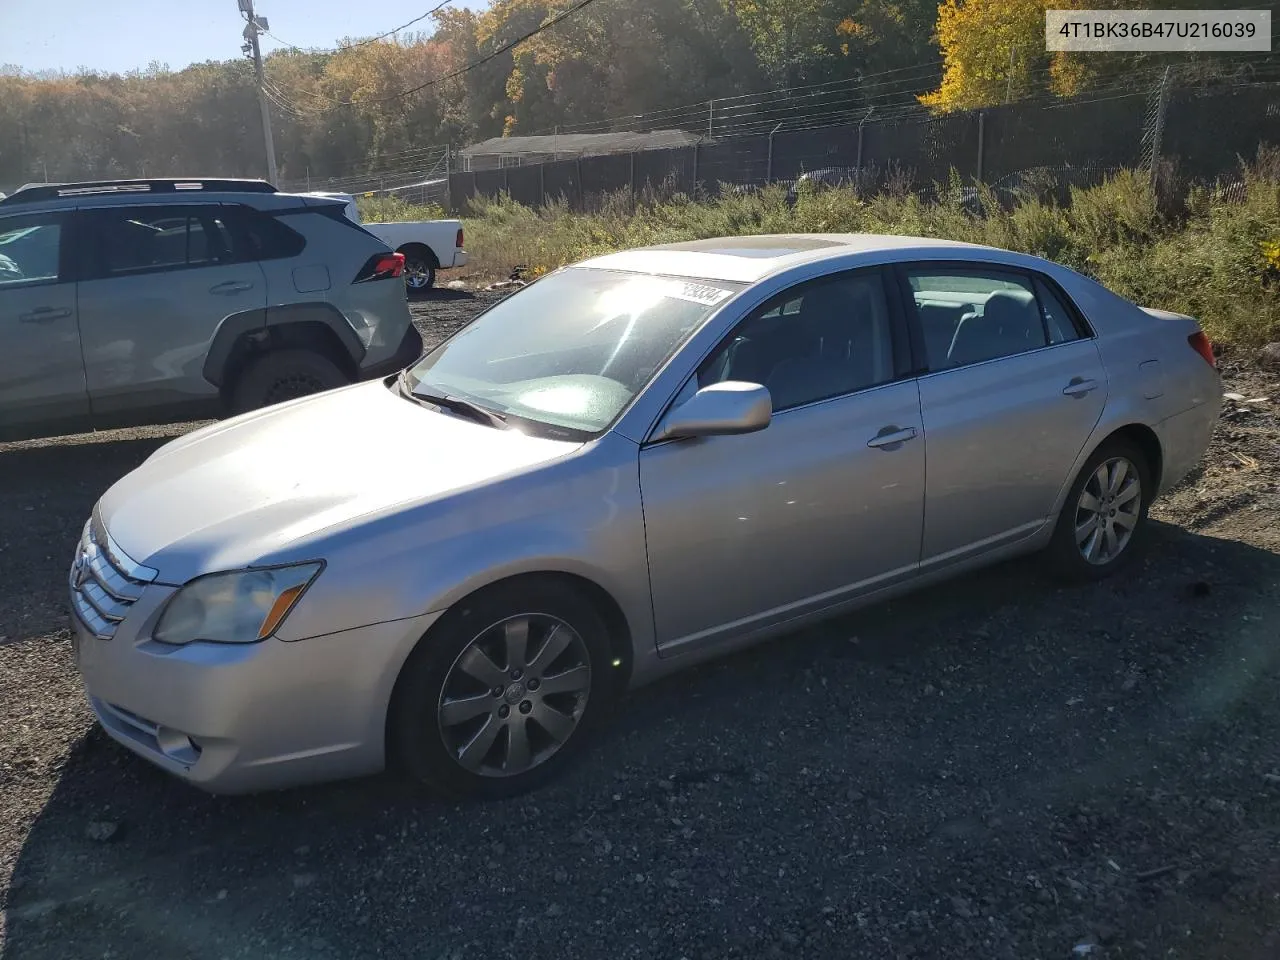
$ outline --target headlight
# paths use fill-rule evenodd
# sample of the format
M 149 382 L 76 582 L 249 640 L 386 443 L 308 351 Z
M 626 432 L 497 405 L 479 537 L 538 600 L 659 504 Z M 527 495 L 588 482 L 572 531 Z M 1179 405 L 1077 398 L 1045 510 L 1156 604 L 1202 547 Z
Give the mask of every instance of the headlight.
M 264 639 L 274 633 L 323 567 L 322 563 L 315 562 L 284 567 L 213 574 L 200 577 L 187 583 L 168 602 L 153 633 L 155 640 L 171 644 L 184 644 L 199 640 L 230 643 L 249 643 Z

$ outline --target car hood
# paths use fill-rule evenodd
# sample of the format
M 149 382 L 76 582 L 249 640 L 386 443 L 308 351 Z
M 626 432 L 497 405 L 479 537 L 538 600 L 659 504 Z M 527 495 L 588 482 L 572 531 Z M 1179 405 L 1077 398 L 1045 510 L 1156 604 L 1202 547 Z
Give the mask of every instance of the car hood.
M 318 534 L 363 517 L 411 508 L 450 494 L 526 470 L 575 451 L 580 443 L 531 437 L 514 430 L 502 430 L 410 402 L 377 381 L 300 399 L 206 427 L 170 442 L 109 489 L 98 506 L 101 519 L 118 546 L 134 560 L 158 571 L 160 582 L 180 583 L 202 573 L 273 561 L 273 556 L 304 546 Z

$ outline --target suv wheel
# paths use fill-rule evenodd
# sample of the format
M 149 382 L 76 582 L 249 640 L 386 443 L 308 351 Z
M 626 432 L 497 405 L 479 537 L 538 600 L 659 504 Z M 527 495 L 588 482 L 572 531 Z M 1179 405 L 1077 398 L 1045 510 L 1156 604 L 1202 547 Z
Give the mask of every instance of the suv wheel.
M 528 578 L 486 588 L 446 613 L 411 653 L 398 681 L 388 717 L 389 754 L 410 777 L 446 796 L 492 799 L 517 795 L 551 780 L 579 754 L 608 710 L 613 695 L 607 628 L 592 604 L 572 586 L 555 580 Z
M 303 349 L 286 349 L 265 353 L 251 360 L 244 370 L 234 388 L 232 396 L 233 413 L 241 413 L 345 385 L 351 381 L 332 361 L 318 353 Z

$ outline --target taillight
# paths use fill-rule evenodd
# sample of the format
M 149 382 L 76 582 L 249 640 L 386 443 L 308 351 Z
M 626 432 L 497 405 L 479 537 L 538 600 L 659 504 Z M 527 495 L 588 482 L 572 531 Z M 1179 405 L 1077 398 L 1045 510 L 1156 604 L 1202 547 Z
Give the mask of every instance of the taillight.
M 1209 364 L 1216 369 L 1216 362 L 1211 341 L 1203 331 L 1198 331 L 1188 336 L 1188 343 Z
M 359 283 L 373 280 L 396 279 L 402 276 L 405 264 L 405 256 L 400 253 L 374 254 L 354 278 L 353 283 Z
M 460 249 L 464 247 L 464 231 L 462 227 L 458 228 L 456 236 L 456 248 Z

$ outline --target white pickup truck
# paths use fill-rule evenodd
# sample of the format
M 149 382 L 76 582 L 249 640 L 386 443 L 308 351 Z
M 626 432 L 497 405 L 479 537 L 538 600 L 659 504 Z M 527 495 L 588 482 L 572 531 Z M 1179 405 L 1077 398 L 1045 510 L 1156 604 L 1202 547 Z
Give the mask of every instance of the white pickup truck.
M 469 261 L 464 246 L 464 231 L 461 222 L 455 219 L 382 223 L 365 223 L 361 221 L 355 198 L 351 194 L 315 191 L 312 195 L 342 200 L 347 203 L 346 216 L 386 243 L 395 251 L 405 256 L 404 280 L 410 295 L 432 288 L 438 270 L 462 267 Z

